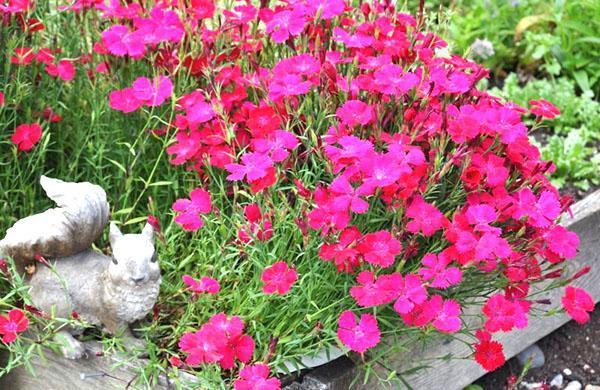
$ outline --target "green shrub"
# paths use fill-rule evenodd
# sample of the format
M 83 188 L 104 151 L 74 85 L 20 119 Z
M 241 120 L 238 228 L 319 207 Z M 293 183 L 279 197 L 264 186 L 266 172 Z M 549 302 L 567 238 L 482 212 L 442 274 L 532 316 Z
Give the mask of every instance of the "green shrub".
M 563 186 L 568 182 L 575 186 L 584 190 L 588 189 L 591 184 L 599 184 L 598 174 L 600 167 L 600 156 L 597 145 L 600 138 L 600 103 L 594 100 L 592 92 L 587 91 L 578 96 L 575 90 L 575 82 L 566 78 L 561 78 L 554 80 L 533 80 L 523 85 L 519 83 L 517 75 L 513 73 L 506 78 L 502 89 L 493 89 L 489 92 L 526 107 L 530 100 L 540 97 L 553 102 L 561 111 L 561 115 L 553 120 L 544 124 L 549 137 L 543 137 L 534 133 L 533 136 L 539 138 L 544 159 L 553 161 L 557 168 L 552 177 L 553 183 L 559 187 Z

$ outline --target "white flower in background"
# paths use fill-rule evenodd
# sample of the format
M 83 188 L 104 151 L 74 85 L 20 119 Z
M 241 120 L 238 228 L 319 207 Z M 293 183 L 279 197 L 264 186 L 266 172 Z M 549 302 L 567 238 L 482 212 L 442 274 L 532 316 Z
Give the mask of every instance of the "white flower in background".
M 482 59 L 486 59 L 494 55 L 494 50 L 492 42 L 486 39 L 476 39 L 471 45 L 470 49 L 473 56 L 478 57 Z

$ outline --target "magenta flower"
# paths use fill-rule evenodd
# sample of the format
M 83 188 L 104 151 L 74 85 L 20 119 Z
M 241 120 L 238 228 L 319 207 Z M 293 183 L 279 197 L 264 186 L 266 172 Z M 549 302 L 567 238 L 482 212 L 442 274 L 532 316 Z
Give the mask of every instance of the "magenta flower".
M 514 328 L 521 329 L 525 328 L 528 323 L 528 314 L 530 307 L 530 303 L 523 300 L 511 300 L 506 298 L 503 294 L 499 293 L 494 295 L 489 298 L 481 310 L 487 318 L 484 327 L 488 332 L 493 333 L 500 331 L 508 332 Z
M 492 206 L 485 204 L 476 204 L 468 207 L 465 213 L 468 223 L 473 226 L 475 232 L 492 233 L 497 235 L 501 234 L 502 229 L 490 226 L 490 224 L 496 221 L 498 217 L 496 210 Z
M 335 196 L 322 188 L 317 188 L 314 193 L 314 197 L 317 207 L 308 214 L 308 223 L 311 228 L 315 230 L 322 229 L 321 234 L 324 237 L 332 228 L 336 231 L 342 230 L 346 228 L 351 218 L 348 211 L 334 207 Z
M 376 281 L 372 272 L 365 270 L 360 273 L 357 277 L 358 286 L 351 287 L 350 294 L 355 300 L 360 307 L 368 307 L 377 306 L 392 302 L 398 297 L 399 287 L 402 283 L 402 278 L 401 274 L 397 273 L 386 275 L 381 275 Z
M 215 113 L 212 107 L 212 105 L 204 102 L 196 102 L 196 103 L 187 108 L 186 109 L 186 119 L 189 125 L 189 126 L 193 128 L 214 118 L 215 117 Z
M 167 147 L 167 154 L 176 156 L 171 160 L 171 164 L 176 165 L 180 165 L 194 158 L 199 152 L 202 146 L 202 134 L 196 131 L 191 131 L 188 136 L 185 132 L 179 131 L 176 135 L 176 142 Z
M 491 109 L 484 111 L 485 118 L 489 128 L 497 132 L 500 136 L 503 143 L 509 145 L 523 140 L 527 140 L 527 128 L 521 120 L 520 114 L 514 109 L 507 107 L 498 107 L 500 108 Z
M 269 379 L 270 370 L 267 365 L 258 363 L 260 364 L 248 365 L 240 370 L 239 378 L 234 380 L 234 390 L 280 390 L 281 386 L 280 380 L 274 377 Z
M 226 170 L 230 173 L 227 177 L 227 180 L 235 181 L 238 180 L 243 180 L 245 176 L 248 182 L 263 178 L 267 175 L 269 169 L 273 167 L 273 160 L 268 155 L 256 152 L 250 152 L 242 155 L 241 160 L 242 164 L 232 163 L 225 166 Z
M 524 188 L 516 194 L 514 210 L 512 217 L 516 219 L 527 217 L 527 223 L 532 226 L 543 228 L 550 226 L 555 219 L 561 214 L 561 210 L 560 203 L 557 197 L 553 192 L 547 191 L 543 191 L 537 199 L 534 193 L 528 188 Z
M 373 107 L 361 101 L 357 100 L 350 100 L 345 102 L 343 106 L 337 109 L 336 114 L 339 119 L 345 124 L 350 127 L 354 127 L 356 125 L 366 125 L 373 120 Z
M 50 76 L 54 77 L 58 77 L 64 81 L 70 81 L 74 79 L 75 73 L 75 68 L 73 64 L 70 60 L 62 59 L 55 65 L 49 62 L 46 66 L 46 71 Z
M 217 294 L 220 290 L 220 286 L 216 279 L 206 276 L 202 276 L 200 280 L 197 280 L 188 275 L 183 275 L 182 278 L 183 282 L 187 285 L 189 290 L 195 293 L 199 294 L 204 293 L 213 294 Z
M 407 230 L 413 233 L 421 232 L 424 236 L 428 237 L 432 235 L 437 231 L 449 223 L 446 217 L 434 206 L 424 201 L 424 199 L 420 196 L 416 196 L 406 210 L 406 216 L 413 219 L 412 221 L 408 222 L 406 226 Z
M 319 73 L 321 69 L 321 62 L 313 56 L 309 54 L 300 54 L 298 55 L 282 59 L 273 67 L 273 74 L 276 79 L 292 74 L 294 75 L 311 77 Z
M 191 5 L 189 10 L 193 15 L 195 19 L 211 19 L 215 11 L 215 4 L 213 0 L 191 0 L 190 5 Z
M 349 310 L 345 310 L 340 316 L 338 320 L 338 329 L 337 334 L 340 341 L 347 347 L 353 351 L 363 353 L 367 350 L 375 346 L 379 343 L 381 336 L 378 326 L 377 320 L 370 314 L 363 314 L 358 323 L 355 315 Z
M 372 45 L 374 41 L 373 37 L 365 33 L 358 32 L 354 34 L 351 34 L 339 27 L 335 27 L 333 30 L 333 37 L 334 41 L 340 42 L 344 44 L 347 48 L 364 48 L 368 47 Z
M 402 246 L 400 242 L 393 237 L 389 231 L 383 230 L 365 235 L 357 248 L 363 257 L 368 263 L 385 268 L 391 266 L 395 260 L 395 256 L 401 252 Z
M 146 50 L 143 37 L 140 33 L 132 33 L 127 26 L 117 24 L 110 27 L 102 33 L 102 41 L 109 52 L 116 56 L 123 56 L 128 55 L 134 58 L 140 58 L 145 54 Z
M 177 199 L 171 208 L 179 214 L 175 218 L 175 222 L 181 225 L 185 230 L 194 231 L 202 227 L 204 222 L 200 215 L 209 213 L 212 208 L 212 203 L 210 195 L 208 192 L 200 188 L 196 188 L 190 192 L 190 199 Z
M 459 303 L 449 299 L 443 300 L 441 296 L 435 295 L 429 300 L 428 304 L 432 306 L 436 312 L 435 318 L 433 319 L 432 324 L 437 330 L 443 333 L 453 333 L 459 331 L 461 327 L 461 322 L 460 318 L 461 310 Z
M 252 143 L 255 151 L 264 154 L 268 154 L 274 162 L 280 162 L 286 159 L 289 155 L 290 151 L 295 149 L 298 146 L 299 142 L 296 136 L 289 132 L 282 130 L 277 130 L 267 137 L 254 139 Z
M 24 312 L 18 309 L 13 309 L 9 311 L 7 316 L 0 316 L 0 335 L 2 335 L 2 340 L 6 345 L 15 341 L 17 337 L 17 333 L 20 333 L 26 330 L 30 322 Z
M 410 173 L 410 168 L 406 166 L 404 167 L 400 166 L 396 157 L 390 153 L 384 154 L 374 154 L 360 160 L 359 164 L 361 169 L 365 173 L 365 177 L 363 183 L 360 188 L 361 191 L 370 192 L 379 187 L 385 187 L 393 184 L 400 178 L 403 173 Z
M 455 118 L 449 121 L 448 126 L 448 132 L 454 142 L 459 143 L 465 142 L 474 138 L 484 131 L 486 124 L 486 119 L 483 112 L 473 105 L 463 105 L 456 114 Z
M 569 259 L 575 257 L 577 253 L 577 249 L 579 245 L 579 238 L 576 233 L 570 231 L 559 225 L 552 228 L 544 234 L 544 239 L 549 250 L 562 258 Z
M 445 289 L 453 285 L 459 284 L 462 278 L 462 272 L 456 267 L 448 267 L 451 261 L 449 257 L 442 254 L 438 256 L 429 252 L 423 258 L 421 263 L 425 266 L 418 270 L 418 274 L 426 281 L 431 279 L 430 286 L 436 288 Z
M 353 187 L 345 176 L 339 176 L 334 179 L 330 186 L 330 190 L 336 195 L 331 201 L 336 210 L 343 210 L 345 211 L 349 209 L 356 213 L 361 214 L 365 213 L 369 207 L 369 203 L 360 196 L 370 195 L 370 191 L 365 193 L 365 190 L 360 188 L 356 189 Z
M 134 24 L 136 28 L 135 34 L 143 37 L 143 43 L 149 45 L 156 45 L 161 42 L 180 42 L 185 32 L 184 26 L 179 17 L 174 11 L 162 9 L 161 7 L 154 7 L 151 11 L 149 18 L 139 18 L 135 19 Z
M 269 86 L 269 98 L 272 100 L 276 100 L 283 97 L 289 97 L 303 95 L 309 92 L 312 85 L 311 81 L 304 81 L 300 75 L 294 74 L 286 74 L 273 79 L 272 83 Z
M 413 73 L 409 72 L 404 72 L 400 66 L 393 64 L 389 64 L 383 66 L 374 73 L 374 79 L 376 88 L 379 92 L 390 95 L 400 95 L 405 94 L 410 90 L 418 85 L 420 81 L 419 77 Z
M 594 301 L 587 291 L 583 289 L 570 286 L 566 286 L 565 293 L 561 299 L 562 305 L 569 315 L 573 319 L 580 324 L 586 323 L 590 318 L 589 312 L 593 311 L 595 306 Z
M 298 275 L 295 268 L 288 266 L 284 261 L 278 261 L 263 270 L 261 277 L 263 284 L 263 292 L 267 294 L 275 294 L 283 295 L 287 293 L 298 278 Z
M 306 19 L 304 10 L 300 7 L 297 7 L 291 10 L 285 10 L 275 13 L 272 17 L 266 24 L 266 32 L 271 35 L 271 37 L 275 42 L 280 43 L 284 42 L 291 37 L 298 36 L 304 29 Z
M 16 127 L 12 136 L 11 135 L 11 140 L 17 147 L 18 151 L 30 151 L 33 147 L 41 138 L 42 133 L 42 129 L 40 125 L 36 123 L 30 124 L 22 124 Z
M 329 145 L 325 147 L 325 151 L 336 167 L 337 166 L 344 165 L 352 162 L 362 160 L 360 161 L 373 162 L 371 157 L 374 153 L 374 145 L 370 141 L 361 139 L 355 136 L 350 135 L 341 137 L 337 141 L 341 148 Z
M 124 88 L 126 89 L 112 91 L 109 95 L 109 107 L 115 110 L 121 111 L 124 113 L 129 113 L 135 111 L 141 107 L 142 102 L 136 98 L 133 88 Z
M 314 17 L 319 16 L 323 20 L 329 20 L 335 17 L 340 15 L 344 12 L 346 5 L 344 0 L 312 0 L 307 2 L 310 12 L 310 16 Z
M 397 288 L 398 288 L 398 297 L 393 307 L 395 311 L 401 314 L 406 314 L 412 311 L 415 306 L 421 304 L 427 300 L 427 292 L 419 276 L 412 274 L 407 274 L 403 279 L 399 281 Z
M 537 100 L 532 100 L 528 102 L 531 107 L 530 111 L 535 115 L 545 118 L 549 119 L 553 119 L 560 115 L 560 110 L 550 102 L 544 99 Z
M 160 106 L 170 97 L 173 90 L 173 85 L 170 79 L 164 76 L 158 76 L 151 80 L 145 77 L 138 77 L 133 83 L 132 87 L 135 98 L 147 106 Z
M 0 11 L 6 13 L 10 14 L 25 13 L 31 8 L 31 4 L 30 0 L 8 0 L 7 5 L 0 4 Z
M 352 226 L 343 230 L 336 241 L 330 244 L 328 243 L 323 243 L 319 250 L 319 257 L 326 261 L 333 261 L 337 268 L 338 272 L 352 273 L 360 264 L 358 257 L 359 253 L 356 246 L 362 235 L 356 226 Z

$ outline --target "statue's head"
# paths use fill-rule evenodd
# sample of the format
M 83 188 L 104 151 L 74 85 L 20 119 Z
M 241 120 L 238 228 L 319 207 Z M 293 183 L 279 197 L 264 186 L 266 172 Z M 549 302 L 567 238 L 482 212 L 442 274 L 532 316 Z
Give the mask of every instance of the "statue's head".
M 122 234 L 118 227 L 112 222 L 110 226 L 109 239 L 113 255 L 112 262 L 109 266 L 109 275 L 111 279 L 115 284 L 120 285 L 141 286 L 150 283 L 154 283 L 160 279 L 160 269 L 158 263 L 154 245 L 154 230 L 150 224 L 147 223 L 140 234 Z

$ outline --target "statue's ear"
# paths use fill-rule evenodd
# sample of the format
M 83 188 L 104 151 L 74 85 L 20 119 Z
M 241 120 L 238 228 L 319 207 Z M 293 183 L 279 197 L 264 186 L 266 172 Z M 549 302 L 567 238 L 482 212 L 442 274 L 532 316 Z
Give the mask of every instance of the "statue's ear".
M 109 235 L 109 240 L 111 245 L 113 245 L 117 239 L 121 238 L 123 235 L 120 230 L 114 222 L 110 222 Z
M 149 239 L 153 244 L 154 242 L 154 229 L 151 224 L 147 223 L 146 223 L 143 229 L 141 235 Z

